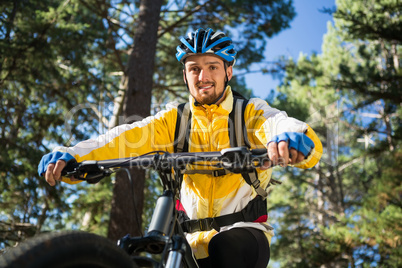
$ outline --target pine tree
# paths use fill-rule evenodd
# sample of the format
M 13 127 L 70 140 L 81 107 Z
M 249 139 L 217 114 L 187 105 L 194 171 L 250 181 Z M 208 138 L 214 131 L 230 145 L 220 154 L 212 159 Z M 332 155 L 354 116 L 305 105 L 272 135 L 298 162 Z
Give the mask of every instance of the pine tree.
M 120 120 L 129 78 L 127 70 L 136 35 L 141 1 L 99 1 L 95 0 L 45 1 L 1 1 L 0 30 L 0 83 L 1 87 L 0 124 L 1 209 L 0 226 L 0 247 L 14 244 L 28 237 L 44 231 L 67 228 L 79 228 L 106 235 L 110 217 L 108 212 L 112 198 L 111 189 L 115 179 L 105 180 L 96 186 L 84 184 L 73 186 L 62 184 L 52 188 L 37 173 L 37 166 L 42 155 L 49 152 L 56 145 L 71 146 L 82 140 L 102 134 L 107 130 L 125 120 Z M 187 93 L 182 81 L 182 68 L 174 56 L 178 37 L 185 34 L 188 30 L 200 27 L 208 27 L 228 33 L 235 40 L 239 55 L 236 66 L 237 70 L 245 70 L 250 63 L 261 61 L 266 40 L 288 26 L 295 14 L 290 0 L 266 0 L 253 3 L 240 0 L 235 1 L 175 1 L 163 2 L 158 27 L 154 73 L 150 74 L 154 79 L 152 87 L 153 105 L 151 112 L 159 109 L 160 105 L 173 98 L 185 100 Z M 243 79 L 231 81 L 237 90 L 248 92 Z
M 324 147 L 324 157 L 317 167 L 309 171 L 290 170 L 277 174 L 285 179 L 285 187 L 278 187 L 271 193 L 272 207 L 279 225 L 278 240 L 273 246 L 273 258 L 279 260 L 285 267 L 368 267 L 372 265 L 391 267 L 398 267 L 401 263 L 401 186 L 400 181 L 401 149 L 400 128 L 401 102 L 399 88 L 401 71 L 399 62 L 401 52 L 400 35 L 400 9 L 396 8 L 397 1 L 337 1 L 337 9 L 334 14 L 335 26 L 330 25 L 324 42 L 322 55 L 302 56 L 295 62 L 291 59 L 286 70 L 286 76 L 275 104 L 288 110 L 290 115 L 307 120 L 321 137 Z
M 89 129 L 95 120 L 90 117 L 90 109 L 71 110 L 87 102 L 88 98 L 97 99 L 98 93 L 93 91 L 102 87 L 101 71 L 94 72 L 98 65 L 94 59 L 103 45 L 104 29 L 95 16 L 86 10 L 80 10 L 78 1 L 70 1 L 68 5 L 63 1 L 4 1 L 0 4 L 1 14 L 0 53 L 1 57 L 0 72 L 1 99 L 0 112 L 0 144 L 1 190 L 0 246 L 9 245 L 47 229 L 62 228 L 70 206 L 65 202 L 66 196 L 74 195 L 74 188 L 48 187 L 43 179 L 37 175 L 37 166 L 42 155 L 55 144 L 68 144 L 68 140 L 89 138 Z M 76 128 L 83 119 L 89 123 L 84 127 Z M 71 128 L 61 131 L 65 124 Z

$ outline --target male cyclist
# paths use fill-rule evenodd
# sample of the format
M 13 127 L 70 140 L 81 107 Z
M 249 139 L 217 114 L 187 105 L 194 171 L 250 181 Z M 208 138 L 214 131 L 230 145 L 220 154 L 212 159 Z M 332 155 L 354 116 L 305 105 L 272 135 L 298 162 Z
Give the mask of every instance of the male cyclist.
M 185 228 L 187 239 L 201 267 L 266 267 L 269 261 L 270 253 L 269 244 L 274 230 L 267 222 L 266 189 L 270 181 L 272 171 L 271 167 L 279 163 L 283 166 L 290 164 L 300 168 L 311 168 L 318 162 L 322 153 L 322 146 L 314 131 L 306 124 L 296 119 L 288 117 L 285 113 L 271 107 L 264 101 L 258 98 L 251 98 L 242 111 L 246 129 L 245 134 L 251 148 L 267 148 L 269 157 L 271 161 L 258 170 L 259 187 L 251 186 L 241 174 L 237 174 L 207 170 L 198 171 L 194 166 L 192 172 L 184 174 L 180 195 L 180 203 L 177 208 L 184 213 L 186 220 Z M 219 31 L 199 29 L 181 38 L 176 57 L 184 65 L 183 78 L 190 94 L 189 100 L 191 116 L 189 137 L 186 150 L 190 152 L 216 151 L 231 147 L 229 131 L 232 126 L 230 116 L 238 96 L 227 83 L 232 79 L 236 53 L 231 39 Z M 61 178 L 61 172 L 68 161 L 100 160 L 134 156 L 157 150 L 172 152 L 176 150 L 175 135 L 179 110 L 177 104 L 168 104 L 166 109 L 139 122 L 119 126 L 93 140 L 84 141 L 72 147 L 58 147 L 51 153 L 44 156 L 39 166 L 39 174 L 44 175 L 48 183 L 53 186 L 58 181 L 73 182 L 68 178 Z M 208 219 L 210 226 L 200 226 L 198 219 Z M 217 227 L 215 222 L 222 223 Z

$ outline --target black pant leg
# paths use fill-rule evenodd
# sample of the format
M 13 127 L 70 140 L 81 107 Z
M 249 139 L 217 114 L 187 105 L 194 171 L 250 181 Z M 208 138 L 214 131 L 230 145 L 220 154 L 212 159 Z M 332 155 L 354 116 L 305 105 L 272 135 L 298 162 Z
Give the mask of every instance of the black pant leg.
M 216 267 L 223 268 L 227 267 L 234 268 L 238 267 L 241 268 L 265 268 L 269 262 L 270 254 L 269 244 L 265 235 L 262 231 L 252 228 L 234 228 L 230 230 L 222 232 L 214 236 L 209 243 L 209 258 L 199 260 L 200 268 Z

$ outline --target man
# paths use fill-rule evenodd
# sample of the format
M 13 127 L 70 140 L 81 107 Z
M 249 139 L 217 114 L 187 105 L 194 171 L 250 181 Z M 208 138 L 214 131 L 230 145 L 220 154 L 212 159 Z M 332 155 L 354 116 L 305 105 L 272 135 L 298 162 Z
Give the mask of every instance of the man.
M 240 174 L 220 174 L 216 176 L 195 171 L 184 175 L 180 193 L 181 203 L 178 209 L 184 211 L 189 222 L 199 219 L 226 217 L 227 222 L 218 228 L 188 228 L 187 239 L 201 267 L 267 267 L 270 255 L 269 244 L 274 230 L 267 222 L 266 194 L 257 191 L 254 187 L 250 186 Z M 181 43 L 177 48 L 176 58 L 184 65 L 183 78 L 190 93 L 191 129 L 188 141 L 188 152 L 217 151 L 230 147 L 229 135 L 230 117 L 235 99 L 231 87 L 227 85 L 232 77 L 236 54 L 231 39 L 219 31 L 199 29 L 180 39 Z M 82 142 L 73 147 L 56 147 L 54 152 L 43 157 L 38 170 L 40 174 L 44 174 L 48 183 L 52 185 L 61 180 L 72 183 L 70 179 L 61 177 L 61 172 L 67 161 L 100 160 L 140 155 L 155 150 L 174 151 L 176 123 L 178 116 L 178 106 L 169 104 L 166 110 L 160 112 L 156 115 L 128 125 L 121 125 L 94 140 Z M 247 137 L 251 148 L 267 148 L 270 160 L 258 172 L 260 188 L 266 189 L 269 183 L 272 171 L 270 167 L 277 164 L 284 166 L 290 164 L 300 168 L 310 168 L 319 161 L 322 151 L 322 146 L 314 131 L 306 124 L 293 118 L 287 117 L 285 113 L 271 107 L 262 99 L 254 98 L 248 101 L 243 114 L 247 131 Z M 239 220 L 230 216 L 246 210 L 254 215 L 252 220 Z

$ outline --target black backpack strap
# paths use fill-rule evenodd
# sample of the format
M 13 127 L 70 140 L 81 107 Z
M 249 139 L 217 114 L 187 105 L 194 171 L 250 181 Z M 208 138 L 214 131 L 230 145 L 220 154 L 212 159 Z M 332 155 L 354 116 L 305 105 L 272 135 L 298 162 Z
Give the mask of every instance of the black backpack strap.
M 190 107 L 190 103 L 183 103 L 178 106 L 177 111 L 177 117 L 175 133 L 174 144 L 174 152 L 188 152 L 188 142 L 190 133 L 191 125 L 191 119 L 192 115 Z
M 258 195 L 262 197 L 264 199 L 266 199 L 268 195 L 267 191 L 260 187 L 260 180 L 258 179 L 258 175 L 256 170 L 253 171 L 248 173 L 248 172 L 241 173 L 246 183 L 253 187 Z
M 239 212 L 234 213 L 220 216 L 195 220 L 186 220 L 181 223 L 184 232 L 190 233 L 200 231 L 208 231 L 214 229 L 220 232 L 220 228 L 224 226 L 231 225 L 237 222 L 255 222 L 264 217 L 267 218 L 267 202 L 261 196 L 257 195 L 254 199 L 249 202 L 246 207 Z
M 248 100 L 243 98 L 240 94 L 236 93 L 234 96 L 234 100 L 232 112 L 229 114 L 230 122 L 233 127 L 229 126 L 229 135 L 231 147 L 240 147 L 245 146 L 250 148 L 250 145 L 247 134 L 247 128 L 245 122 L 245 112 Z M 242 173 L 243 178 L 248 184 L 254 188 L 258 195 L 265 199 L 268 195 L 266 191 L 260 185 L 260 181 L 257 173 L 255 170 L 249 173 Z
M 232 94 L 234 98 L 237 98 L 246 99 L 243 95 L 236 91 L 232 89 Z
M 205 174 L 210 175 L 214 177 L 218 177 L 226 175 L 231 173 L 230 171 L 223 169 L 204 170 L 201 169 L 194 169 L 190 170 L 185 170 L 181 173 L 184 174 Z
M 244 134 L 241 136 L 243 137 L 242 140 L 244 145 L 242 146 L 247 146 L 248 148 L 252 148 L 251 147 L 250 143 L 248 139 L 248 134 L 245 118 L 246 115 L 245 114 L 246 107 L 248 104 L 248 100 L 244 100 L 242 104 L 241 111 L 241 128 L 242 132 L 240 133 Z
M 248 100 L 233 90 L 233 96 L 234 98 L 232 111 L 229 115 L 229 138 L 231 147 L 237 147 L 246 146 L 250 149 L 250 145 L 247 134 L 247 129 L 245 123 L 245 110 L 248 103 Z M 190 107 L 190 103 L 181 103 L 177 109 L 177 117 L 175 133 L 174 148 L 174 152 L 188 152 L 189 140 L 192 115 Z M 260 187 L 260 182 L 256 173 L 254 172 L 248 174 L 244 172 L 242 175 L 246 182 L 255 189 L 258 195 L 265 199 L 267 196 L 267 192 Z M 224 174 L 220 171 L 215 170 L 211 171 L 213 176 L 221 176 L 227 173 L 224 169 Z M 188 174 L 205 174 L 203 170 L 194 170 L 186 172 Z
M 237 147 L 246 146 L 250 149 L 250 145 L 247 134 L 247 129 L 245 123 L 245 110 L 248 103 L 248 100 L 242 97 L 238 97 L 234 93 L 234 99 L 232 111 L 229 115 L 229 138 L 231 147 Z
M 246 107 L 249 101 L 240 94 L 232 90 L 234 99 L 232 111 L 229 115 L 229 138 L 231 147 L 237 147 L 246 146 L 250 149 L 250 144 L 248 139 L 244 116 Z M 177 117 L 175 133 L 174 148 L 174 152 L 188 152 L 188 144 L 191 126 L 191 118 L 192 116 L 190 107 L 190 103 L 183 103 L 178 106 L 177 111 Z

